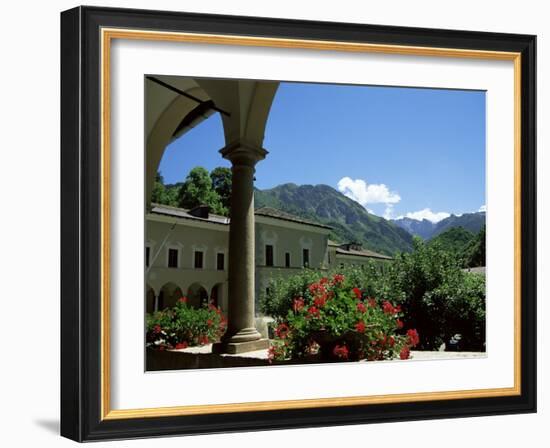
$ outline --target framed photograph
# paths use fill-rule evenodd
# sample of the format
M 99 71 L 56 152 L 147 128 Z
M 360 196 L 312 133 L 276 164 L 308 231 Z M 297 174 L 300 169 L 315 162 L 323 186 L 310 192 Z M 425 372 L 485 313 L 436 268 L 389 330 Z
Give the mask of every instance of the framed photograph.
M 89 7 L 79 7 L 61 13 L 61 221 L 62 227 L 61 434 L 82 441 L 536 412 L 536 319 L 535 36 Z

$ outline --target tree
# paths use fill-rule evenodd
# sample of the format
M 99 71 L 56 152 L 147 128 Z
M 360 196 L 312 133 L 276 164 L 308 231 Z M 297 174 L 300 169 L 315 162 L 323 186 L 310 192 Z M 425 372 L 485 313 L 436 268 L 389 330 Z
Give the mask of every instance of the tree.
M 486 247 L 485 243 L 486 239 L 486 229 L 484 225 L 479 233 L 474 237 L 466 247 L 463 254 L 464 262 L 465 267 L 472 267 L 485 266 L 486 262 Z
M 151 201 L 154 203 L 172 206 L 178 206 L 178 193 L 179 187 L 175 186 L 166 186 L 164 183 L 164 178 L 158 171 L 155 178 L 155 182 L 153 187 Z
M 192 169 L 187 176 L 185 181 L 182 186 L 179 193 L 178 204 L 180 207 L 189 209 L 201 205 L 208 205 L 212 212 L 220 214 L 224 213 L 224 208 L 221 203 L 219 195 L 212 187 L 212 180 L 208 172 L 205 168 L 199 166 Z
M 210 175 L 212 182 L 212 186 L 214 190 L 219 196 L 222 205 L 228 212 L 230 209 L 230 203 L 232 187 L 232 173 L 231 169 L 224 167 L 218 167 L 211 171 Z

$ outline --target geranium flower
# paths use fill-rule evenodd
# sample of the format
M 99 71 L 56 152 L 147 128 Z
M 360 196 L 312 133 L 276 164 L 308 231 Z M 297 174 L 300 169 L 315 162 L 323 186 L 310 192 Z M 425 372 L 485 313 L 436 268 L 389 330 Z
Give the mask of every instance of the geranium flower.
M 318 308 L 314 306 L 312 306 L 308 308 L 308 317 L 318 317 L 320 313 L 319 312 Z
M 399 319 L 396 320 L 396 325 L 398 329 L 402 329 L 404 325 L 402 321 Z
M 352 288 L 354 289 L 352 290 L 356 298 L 359 299 L 361 298 L 362 294 L 361 290 L 359 288 L 355 287 L 356 288 Z
M 212 319 L 208 319 L 207 322 L 206 321 L 208 327 L 210 327 L 214 324 L 213 323 Z
M 183 296 L 179 298 L 178 301 L 178 302 L 182 303 L 186 303 L 188 302 L 188 298 L 185 296 Z
M 293 302 L 293 309 L 295 313 L 300 311 L 304 308 L 305 304 L 304 299 L 301 297 L 297 298 L 295 298 Z
M 347 360 L 349 356 L 349 351 L 346 345 L 336 345 L 333 350 L 333 355 L 341 359 Z
M 322 285 L 324 285 L 328 283 L 329 281 L 327 277 L 324 277 L 320 279 L 319 283 Z
M 275 331 L 278 338 L 279 337 L 281 339 L 286 339 L 290 330 L 287 324 L 286 323 L 283 323 L 279 324 Z
M 363 302 L 359 302 L 358 304 L 357 302 L 357 310 L 361 312 L 361 313 L 365 313 L 366 311 L 366 307 L 364 303 Z
M 316 306 L 320 308 L 322 307 L 326 304 L 327 298 L 328 297 L 324 294 L 320 296 L 317 296 L 314 300 L 315 307 Z
M 410 346 L 414 347 L 415 346 L 420 342 L 418 333 L 416 329 L 409 329 L 407 332 L 408 339 Z
M 395 309 L 393 305 L 388 301 L 384 301 L 382 306 L 383 308 L 384 313 L 392 315 L 395 314 Z
M 308 289 L 309 289 L 310 293 L 314 296 L 325 293 L 325 288 L 322 284 L 318 283 L 314 283 L 310 285 Z
M 355 328 L 359 333 L 364 333 L 366 328 L 365 323 L 362 321 L 358 321 L 360 322 L 356 323 Z
M 344 275 L 340 274 L 335 274 L 333 277 L 333 281 L 331 282 L 335 285 L 338 284 L 343 283 L 345 278 Z
M 401 360 L 404 360 L 409 359 L 410 355 L 410 349 L 408 346 L 404 346 L 401 350 L 399 355 Z
M 156 335 L 157 334 L 161 333 L 162 329 L 160 325 L 159 326 L 158 324 L 153 327 L 153 331 Z
M 377 305 L 377 303 L 375 299 L 371 297 L 367 299 L 368 304 L 371 308 L 375 308 Z
M 175 345 L 175 349 L 184 349 L 188 347 L 188 343 L 185 341 L 178 343 Z

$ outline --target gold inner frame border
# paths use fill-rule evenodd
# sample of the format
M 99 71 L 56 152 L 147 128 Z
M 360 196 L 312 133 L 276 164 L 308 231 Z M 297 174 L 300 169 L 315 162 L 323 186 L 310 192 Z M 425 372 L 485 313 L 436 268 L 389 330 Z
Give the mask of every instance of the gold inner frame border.
M 101 337 L 100 342 L 101 364 L 101 420 L 143 418 L 276 410 L 395 403 L 511 396 L 521 395 L 521 151 L 521 53 L 464 49 L 310 40 L 173 32 L 165 32 L 133 29 L 101 28 L 101 37 L 101 233 Z M 110 177 L 110 52 L 112 39 L 121 39 L 262 47 L 286 48 L 365 53 L 373 53 L 513 61 L 514 65 L 514 363 L 514 387 L 505 388 L 413 393 L 272 401 L 125 409 L 111 409 L 110 368 Z

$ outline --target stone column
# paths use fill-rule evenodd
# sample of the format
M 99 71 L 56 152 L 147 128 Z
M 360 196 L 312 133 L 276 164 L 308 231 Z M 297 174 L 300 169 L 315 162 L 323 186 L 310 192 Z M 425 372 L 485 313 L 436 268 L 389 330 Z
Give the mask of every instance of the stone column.
M 153 303 L 154 312 L 160 311 L 159 310 L 159 294 L 154 294 L 154 298 Z
M 215 350 L 230 353 L 239 353 L 267 348 L 269 340 L 263 339 L 255 327 L 255 228 L 254 209 L 254 192 L 253 183 L 256 163 L 265 158 L 267 153 L 265 149 L 244 143 L 240 141 L 224 148 L 220 151 L 223 157 L 231 161 L 232 165 L 232 179 L 231 212 L 229 239 L 228 270 L 228 329 L 223 341 Z

